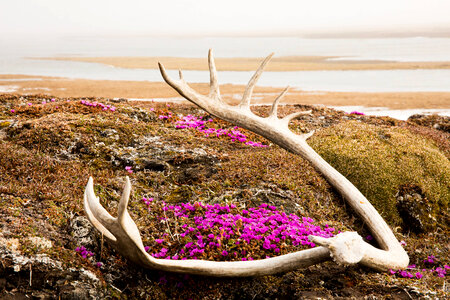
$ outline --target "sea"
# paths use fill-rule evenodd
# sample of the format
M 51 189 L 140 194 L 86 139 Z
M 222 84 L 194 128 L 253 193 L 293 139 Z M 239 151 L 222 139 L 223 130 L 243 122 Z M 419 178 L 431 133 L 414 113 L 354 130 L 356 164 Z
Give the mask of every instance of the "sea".
M 158 70 L 121 68 L 95 63 L 47 60 L 42 60 L 38 58 L 78 56 L 83 57 L 128 56 L 165 56 L 188 57 L 206 57 L 209 48 L 213 48 L 216 57 L 264 57 L 273 52 L 278 56 L 333 56 L 333 60 L 407 61 L 416 62 L 450 61 L 450 38 L 418 37 L 392 38 L 311 38 L 289 37 L 159 37 L 137 36 L 68 36 L 64 37 L 34 37 L 22 38 L 0 37 L 0 74 L 17 74 L 51 76 L 71 78 L 111 80 L 162 81 Z M 370 92 L 450 92 L 450 69 L 412 70 L 323 71 L 264 72 L 257 85 L 275 87 L 284 87 L 288 85 L 296 89 L 307 91 Z M 223 71 L 218 73 L 220 84 L 246 84 L 253 73 L 245 71 Z M 184 77 L 189 82 L 209 82 L 208 71 L 184 71 Z M 168 71 L 171 75 L 176 76 L 176 71 Z M 450 109 L 442 112 L 450 116 Z

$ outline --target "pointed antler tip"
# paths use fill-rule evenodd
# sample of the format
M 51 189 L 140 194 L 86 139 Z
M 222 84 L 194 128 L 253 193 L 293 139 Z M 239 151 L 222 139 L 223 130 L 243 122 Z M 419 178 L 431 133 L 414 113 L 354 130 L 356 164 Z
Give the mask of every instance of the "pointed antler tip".
M 94 177 L 90 176 L 87 183 L 86 188 L 86 190 L 91 190 L 93 193 L 93 178 Z

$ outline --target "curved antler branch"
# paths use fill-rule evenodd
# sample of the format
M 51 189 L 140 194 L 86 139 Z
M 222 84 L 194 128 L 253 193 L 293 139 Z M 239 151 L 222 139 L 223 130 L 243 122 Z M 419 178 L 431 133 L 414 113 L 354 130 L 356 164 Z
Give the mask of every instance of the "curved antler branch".
M 210 71 L 210 90 L 209 97 L 219 100 L 220 100 L 220 93 L 218 81 L 217 76 L 217 72 L 212 52 L 212 49 L 210 49 L 208 55 L 208 63 Z
M 382 249 L 378 249 L 364 242 L 365 253 L 360 263 L 364 264 L 379 270 L 383 270 L 406 267 L 409 261 L 408 256 L 385 221 L 371 204 L 351 182 L 331 166 L 306 143 L 306 139 L 310 137 L 312 133 L 298 135 L 289 130 L 288 125 L 291 120 L 306 112 L 300 112 L 292 114 L 280 119 L 276 115 L 276 108 L 281 97 L 277 98 L 274 102 L 270 116 L 270 120 L 254 115 L 248 107 L 253 89 L 265 66 L 273 55 L 272 53 L 264 60 L 247 86 L 241 103 L 236 106 L 228 105 L 214 98 L 208 98 L 174 81 L 166 74 L 163 66 L 159 64 L 162 75 L 165 81 L 188 100 L 215 116 L 252 131 L 266 138 L 285 149 L 301 156 L 315 167 L 343 197 L 347 202 L 359 215 L 367 225 L 380 245 Z M 215 72 L 215 68 L 210 62 L 210 72 Z
M 100 205 L 99 200 L 95 195 L 93 188 L 93 180 L 91 176 L 86 186 L 84 196 L 84 206 L 89 219 L 95 228 L 97 228 L 120 253 L 135 263 L 148 268 L 174 272 L 221 277 L 242 277 L 266 275 L 289 271 L 319 263 L 330 259 L 330 253 L 328 249 L 324 247 L 317 247 L 263 260 L 224 262 L 220 262 L 200 260 L 178 260 L 156 259 L 147 253 L 142 242 L 138 228 L 128 213 L 127 206 L 129 200 L 131 185 L 127 176 L 124 191 L 118 207 L 118 217 L 114 218 Z
M 244 109 L 249 109 L 251 97 L 253 92 L 253 90 L 263 71 L 265 67 L 272 57 L 273 57 L 274 53 L 272 53 L 266 57 L 249 81 L 243 95 L 241 102 L 239 106 Z M 210 52 L 211 54 L 211 49 Z
M 278 118 L 277 115 L 278 106 L 280 101 L 284 96 L 287 92 L 289 88 L 289 86 L 287 86 L 282 92 L 274 101 L 272 105 L 271 112 L 270 110 L 269 117 L 275 118 Z

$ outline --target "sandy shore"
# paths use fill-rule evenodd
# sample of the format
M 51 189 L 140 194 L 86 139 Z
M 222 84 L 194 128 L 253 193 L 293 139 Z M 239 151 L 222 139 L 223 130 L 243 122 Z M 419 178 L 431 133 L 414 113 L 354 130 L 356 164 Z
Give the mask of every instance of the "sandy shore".
M 400 69 L 404 70 L 409 69 L 450 69 L 450 62 L 407 62 L 385 61 L 355 61 L 342 59 L 338 60 L 328 60 L 338 57 L 326 56 L 292 56 L 288 57 L 273 57 L 265 69 L 267 71 L 298 71 L 333 70 L 387 70 Z M 200 70 L 208 70 L 207 58 L 154 57 L 50 57 L 48 58 L 31 58 L 35 59 L 57 60 L 82 62 L 99 63 L 122 68 L 133 68 L 154 69 L 158 68 L 158 62 L 162 62 L 167 69 Z M 215 58 L 217 69 L 223 71 L 252 71 L 257 69 L 263 58 Z
M 36 94 L 40 93 L 61 97 L 84 97 L 127 98 L 154 99 L 180 97 L 177 93 L 164 82 L 120 81 L 71 79 L 52 77 L 17 75 L 0 75 L 0 93 Z M 314 104 L 321 104 L 329 106 L 352 106 L 385 107 L 392 109 L 450 109 L 450 92 L 422 92 L 368 93 L 344 92 L 308 92 L 292 89 L 284 98 L 283 103 Z M 252 103 L 271 103 L 282 90 L 283 88 L 255 87 Z M 220 86 L 221 92 L 225 100 L 236 103 L 244 91 L 245 86 L 228 84 Z M 209 90 L 208 84 L 191 84 L 192 87 L 202 93 L 207 94 Z

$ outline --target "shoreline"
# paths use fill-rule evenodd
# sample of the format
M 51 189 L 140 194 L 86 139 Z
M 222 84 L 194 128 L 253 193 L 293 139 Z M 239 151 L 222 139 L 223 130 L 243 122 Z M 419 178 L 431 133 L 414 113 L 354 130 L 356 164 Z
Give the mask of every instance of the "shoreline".
M 127 81 L 105 80 L 71 79 L 65 78 L 12 74 L 10 75 L 0 75 L 0 93 L 19 94 L 45 94 L 60 97 L 93 97 L 139 99 L 173 98 L 180 96 L 164 82 Z M 385 107 L 392 110 L 407 109 L 450 109 L 450 92 L 340 92 L 304 91 L 291 88 L 281 102 L 287 104 L 305 104 L 314 105 L 339 106 Z M 283 88 L 257 86 L 254 91 L 252 104 L 271 104 L 278 94 L 282 92 Z M 225 84 L 220 86 L 223 99 L 231 103 L 238 103 L 245 88 L 244 85 Z M 204 94 L 209 93 L 209 85 L 205 83 L 192 83 L 191 87 Z
M 281 57 L 273 57 L 267 66 L 264 71 L 342 71 L 351 70 L 355 71 L 370 70 L 403 70 L 426 69 L 450 69 L 450 61 L 440 61 L 436 62 L 418 61 L 419 62 L 409 61 L 361 60 L 354 60 L 339 56 L 283 56 Z M 92 63 L 98 63 L 114 67 L 129 69 L 158 69 L 158 62 L 164 63 L 165 68 L 171 70 L 205 71 L 208 70 L 208 65 L 207 58 L 158 57 L 118 57 L 27 57 L 27 59 L 40 60 L 66 61 Z M 216 67 L 220 71 L 253 71 L 257 69 L 263 58 L 244 57 L 228 58 L 220 58 L 215 58 Z

